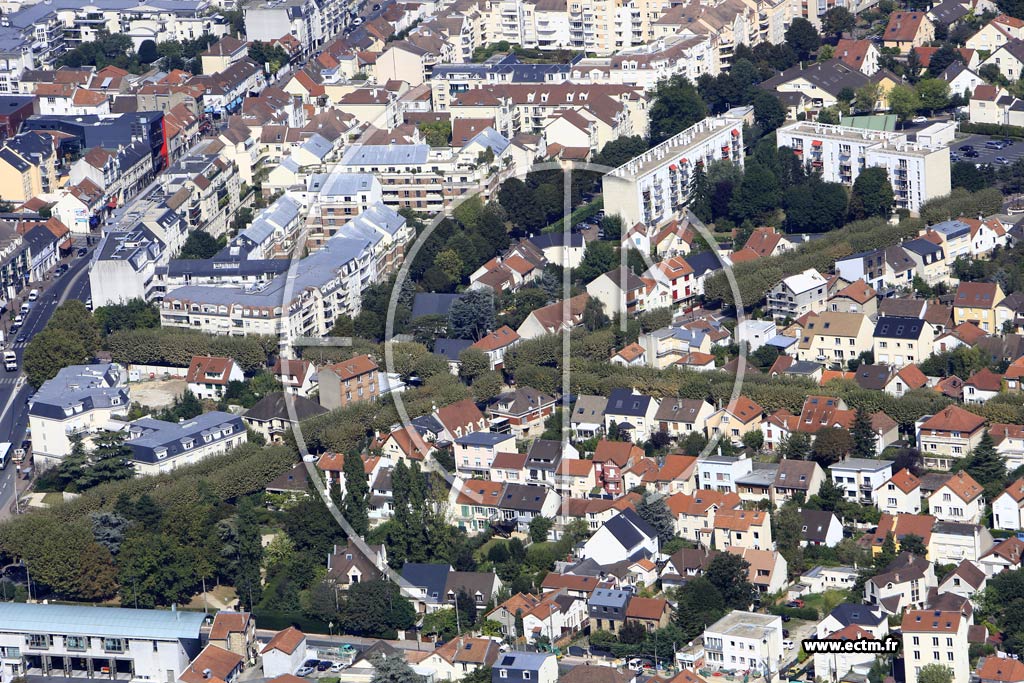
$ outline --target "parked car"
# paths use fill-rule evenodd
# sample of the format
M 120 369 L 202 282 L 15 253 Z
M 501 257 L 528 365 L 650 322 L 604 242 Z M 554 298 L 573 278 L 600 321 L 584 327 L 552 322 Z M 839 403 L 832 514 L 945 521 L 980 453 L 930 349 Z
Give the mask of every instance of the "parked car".
M 792 640 L 786 639 L 783 642 L 783 646 L 785 650 L 790 650 L 794 649 L 794 644 Z
M 82 257 L 86 255 L 88 250 L 84 247 L 82 247 L 77 250 L 77 255 L 78 257 Z
M 790 616 L 786 614 L 782 614 L 784 615 L 781 615 L 781 619 L 783 622 L 787 622 L 791 620 Z
M 305 677 L 315 672 L 315 667 L 303 666 L 297 670 L 296 675 L 300 677 Z
M 782 632 L 784 638 L 788 638 L 790 634 L 789 630 L 787 629 L 783 629 Z
M 344 662 L 334 662 L 330 669 L 331 672 L 336 673 L 341 671 L 351 665 Z
M 804 600 L 800 599 L 796 599 L 786 603 L 785 606 L 791 608 L 801 608 L 805 606 Z
M 955 163 L 956 162 L 960 161 L 961 159 L 960 155 L 955 152 L 951 152 L 950 155 L 950 161 Z
M 1002 165 L 1006 165 L 1010 164 L 1010 162 L 1008 158 L 1001 156 L 999 156 L 995 158 L 995 163 L 998 164 Z
M 961 151 L 965 152 L 974 150 L 974 149 L 973 145 L 967 144 L 966 144 L 959 147 L 959 151 Z
M 1014 142 L 1012 139 L 1003 139 L 1002 142 L 1004 143 L 1004 147 L 1006 147 L 1013 146 Z
M 328 671 L 334 664 L 334 662 L 330 660 L 320 660 L 317 665 L 317 671 L 323 672 L 324 671 Z
M 979 154 L 976 150 L 972 149 L 965 151 L 963 155 L 966 158 L 976 158 L 980 155 Z
M 913 123 L 917 124 L 921 123 L 925 123 L 928 121 L 927 117 L 923 116 L 917 116 L 912 119 Z

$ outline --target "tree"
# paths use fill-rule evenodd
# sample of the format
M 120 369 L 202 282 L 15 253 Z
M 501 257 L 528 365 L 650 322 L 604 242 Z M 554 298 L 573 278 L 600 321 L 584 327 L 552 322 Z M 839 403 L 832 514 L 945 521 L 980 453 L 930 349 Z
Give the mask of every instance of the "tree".
M 871 167 L 862 170 L 855 181 L 852 190 L 849 208 L 849 216 L 851 220 L 858 220 L 875 216 L 887 217 L 891 214 L 894 198 L 894 194 L 886 169 L 879 167 Z
M 535 543 L 541 543 L 548 540 L 548 535 L 554 524 L 553 520 L 549 518 L 541 516 L 536 516 L 531 521 L 529 525 L 529 530 L 531 541 Z
M 798 508 L 798 504 L 792 501 L 783 506 L 776 515 L 772 516 L 773 532 L 779 552 L 784 556 L 788 564 L 793 565 L 802 562 L 801 546 L 805 535 L 802 530 L 804 526 L 803 519 Z M 799 573 L 800 568 L 792 565 L 789 569 L 791 575 Z
M 800 60 L 806 60 L 819 46 L 821 42 L 819 34 L 811 22 L 802 17 L 795 17 L 785 33 L 786 43 L 795 50 Z
M 854 99 L 854 107 L 857 111 L 866 112 L 870 112 L 874 110 L 880 98 L 880 87 L 878 83 L 870 82 L 856 89 Z
M 692 639 L 702 633 L 706 627 L 721 618 L 726 612 L 725 602 L 721 594 L 715 586 L 705 576 L 698 576 L 679 588 L 676 594 L 678 605 L 674 615 L 674 624 L 682 630 L 685 639 Z
M 900 552 L 909 552 L 924 558 L 927 554 L 927 548 L 923 540 L 920 536 L 913 534 L 906 534 L 900 540 Z
M 996 449 L 990 431 L 986 429 L 976 447 L 972 451 L 964 464 L 964 470 L 980 484 L 984 487 L 990 484 L 1001 484 L 1006 477 L 1006 468 L 1004 459 L 1000 456 Z
M 641 136 L 625 136 L 609 141 L 605 145 L 594 159 L 595 163 L 615 168 L 640 155 L 648 149 L 647 142 Z
M 236 519 L 236 570 L 233 580 L 240 602 L 250 611 L 255 608 L 261 597 L 262 589 L 260 569 L 262 564 L 263 552 L 259 521 L 255 507 L 251 499 L 243 498 L 239 504 Z
M 877 454 L 877 436 L 872 426 L 871 417 L 866 410 L 859 408 L 856 412 L 854 422 L 851 429 L 853 444 L 851 451 L 852 457 L 865 458 L 874 458 Z
M 276 74 L 280 69 L 288 64 L 290 60 L 288 53 L 281 46 L 258 41 L 254 41 L 250 43 L 248 55 L 253 61 L 262 66 L 267 66 L 271 74 Z
M 397 630 L 406 630 L 415 624 L 417 616 L 414 606 L 402 595 L 397 585 L 387 580 L 372 580 L 358 583 L 351 586 L 344 602 L 341 606 L 340 617 L 342 631 L 359 636 L 390 639 L 397 638 Z
M 603 329 L 609 325 L 609 317 L 605 314 L 603 302 L 596 298 L 592 297 L 587 300 L 584 308 L 582 320 L 585 329 L 592 332 Z
M 897 557 L 895 538 L 891 531 L 887 533 L 879 552 L 874 558 L 874 569 L 881 570 L 889 566 Z
M 887 98 L 891 112 L 897 116 L 898 120 L 902 123 L 914 116 L 921 107 L 921 102 L 917 92 L 912 86 L 900 84 L 893 87 L 888 93 Z
M 652 146 L 667 139 L 706 117 L 708 112 L 704 102 L 691 82 L 680 76 L 674 76 L 658 83 L 654 93 L 655 101 L 649 111 L 650 125 L 649 130 L 650 142 Z
M 717 590 L 722 597 L 727 609 L 748 609 L 753 599 L 754 587 L 748 581 L 749 563 L 738 555 L 726 552 L 721 552 L 712 559 L 705 574 L 708 580 Z
M 903 75 L 906 80 L 912 84 L 916 83 L 919 77 L 922 66 L 918 52 L 912 49 L 906 56 L 903 67 Z
M 760 451 L 764 445 L 764 433 L 760 430 L 751 430 L 743 435 L 742 440 L 744 446 L 753 451 Z
M 449 279 L 457 284 L 461 280 L 464 264 L 462 259 L 457 252 L 452 249 L 445 249 L 438 254 L 435 258 L 434 266 L 444 273 Z
M 581 284 L 587 284 L 601 275 L 613 269 L 617 263 L 616 255 L 613 246 L 606 240 L 596 240 L 588 244 L 580 265 L 575 271 L 575 275 Z
M 784 204 L 786 216 L 784 227 L 787 232 L 802 233 L 826 232 L 842 227 L 847 215 L 847 196 L 845 188 L 841 184 L 822 182 L 818 177 L 812 177 L 806 182 L 791 188 L 785 193 Z
M 667 543 L 675 537 L 675 520 L 663 497 L 654 495 L 647 491 L 636 506 L 636 513 L 656 530 L 659 539 L 659 543 L 663 544 Z
M 187 260 L 206 259 L 211 258 L 226 245 L 226 239 L 223 235 L 219 240 L 203 230 L 192 230 L 189 235 L 176 258 Z
M 495 311 L 493 294 L 484 290 L 470 290 L 453 303 L 449 311 L 449 334 L 456 338 L 478 340 L 495 328 Z
M 778 449 L 780 458 L 796 460 L 805 460 L 809 458 L 812 452 L 810 435 L 805 432 L 794 432 L 782 440 Z
M 917 679 L 919 683 L 953 683 L 953 673 L 951 669 L 941 664 L 927 664 L 920 669 Z
M 916 85 L 916 91 L 922 107 L 932 113 L 938 109 L 942 109 L 948 106 L 949 102 L 950 91 L 949 84 L 945 81 L 939 78 L 927 78 L 919 81 Z
M 734 191 L 732 199 L 729 204 L 729 209 L 738 224 L 746 220 L 754 221 L 756 225 L 772 214 L 781 203 L 782 195 L 778 179 L 768 168 L 756 163 L 749 163 L 739 184 Z
M 837 39 L 841 37 L 843 33 L 853 30 L 856 20 L 852 13 L 845 7 L 837 6 L 830 9 L 821 17 L 822 32 L 835 36 Z
M 343 473 L 346 489 L 342 511 L 346 519 L 357 534 L 365 534 L 369 527 L 368 509 L 369 489 L 364 471 L 363 460 L 357 452 L 351 452 L 345 455 L 343 466 Z
M 370 683 L 414 683 L 422 679 L 405 660 L 404 655 L 400 654 L 389 656 L 379 654 L 372 657 L 371 661 L 374 666 L 374 672 Z
M 150 609 L 187 600 L 193 592 L 199 580 L 194 571 L 195 553 L 181 546 L 165 534 L 140 532 L 129 536 L 122 545 L 118 559 L 118 576 L 122 605 Z
M 471 383 L 477 378 L 490 370 L 490 361 L 488 356 L 483 350 L 473 347 L 468 347 L 459 353 L 459 376 L 465 380 Z
M 755 121 L 765 134 L 777 129 L 786 120 L 786 112 L 777 96 L 763 90 L 758 90 L 753 99 L 754 116 Z
M 929 61 L 928 69 L 928 73 L 931 77 L 936 78 L 940 76 L 946 69 L 951 64 L 957 61 L 962 61 L 962 55 L 951 45 L 945 42 L 937 51 L 933 53 Z
M 825 427 L 815 433 L 812 457 L 822 468 L 826 468 L 830 465 L 838 462 L 849 453 L 853 446 L 853 439 L 849 432 L 843 429 L 834 427 Z
M 159 311 L 155 306 L 137 298 L 122 304 L 115 304 L 99 307 L 93 312 L 93 316 L 101 333 L 105 336 L 122 329 L 136 329 L 155 328 L 159 327 Z
M 90 352 L 86 350 L 80 338 L 73 334 L 69 335 L 64 330 L 48 325 L 30 341 L 23 352 L 23 365 L 29 384 L 38 389 L 44 382 L 55 377 L 63 367 L 88 363 Z
M 440 121 L 422 122 L 418 124 L 418 129 L 423 135 L 428 145 L 432 147 L 446 147 L 450 144 L 452 136 L 452 127 L 449 121 Z

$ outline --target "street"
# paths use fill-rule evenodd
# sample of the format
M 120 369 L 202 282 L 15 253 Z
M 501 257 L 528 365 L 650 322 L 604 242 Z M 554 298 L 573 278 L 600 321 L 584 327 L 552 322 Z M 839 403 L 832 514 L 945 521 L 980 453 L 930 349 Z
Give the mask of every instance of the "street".
M 61 261 L 69 264 L 69 270 L 59 278 L 54 279 L 51 275 L 43 284 L 36 283 L 27 288 L 40 288 L 40 297 L 26 316 L 23 326 L 13 335 L 15 339 L 25 337 L 21 343 L 8 338 L 6 348 L 12 348 L 18 354 L 19 372 L 3 372 L 0 377 L 0 439 L 11 442 L 13 447 L 19 447 L 25 436 L 28 424 L 27 402 L 33 390 L 25 383 L 17 381 L 23 376 L 22 356 L 25 345 L 43 328 L 58 305 L 69 298 L 85 301 L 89 298 L 88 264 L 92 251 L 83 258 L 74 255 L 80 245 L 76 243 L 71 256 Z M 11 509 L 16 495 L 17 467 L 10 463 L 6 468 L 0 471 L 0 521 L 13 514 Z M 53 300 L 56 293 L 58 300 Z

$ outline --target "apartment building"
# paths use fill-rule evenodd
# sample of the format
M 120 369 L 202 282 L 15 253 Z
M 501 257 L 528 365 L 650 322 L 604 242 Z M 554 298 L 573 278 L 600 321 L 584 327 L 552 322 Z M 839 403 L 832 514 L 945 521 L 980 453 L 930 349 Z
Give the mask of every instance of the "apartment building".
M 161 174 L 160 181 L 169 198 L 169 206 L 175 209 L 184 217 L 190 231 L 200 229 L 216 237 L 226 232 L 239 206 L 241 182 L 235 163 L 226 160 L 219 155 L 200 152 L 176 162 Z
M 971 671 L 968 652 L 969 648 L 968 635 L 971 618 L 958 611 L 939 611 L 914 610 L 904 613 L 902 620 L 902 641 L 907 683 L 917 683 L 919 674 L 924 665 L 939 664 L 951 670 L 953 683 L 969 683 Z
M 927 321 L 915 318 L 880 316 L 876 322 L 873 334 L 873 354 L 877 363 L 898 368 L 919 362 L 931 355 L 935 334 L 934 327 Z
M 158 294 L 156 274 L 158 267 L 166 265 L 172 255 L 179 252 L 187 236 L 188 227 L 184 218 L 165 204 L 161 203 L 143 207 L 138 212 L 134 212 L 104 236 L 90 264 L 89 275 L 92 299 L 96 307 L 127 302 L 133 299 L 151 300 Z
M 361 355 L 340 363 L 325 366 L 318 370 L 320 404 L 329 410 L 344 407 L 357 401 L 374 400 L 379 396 L 378 369 L 377 363 L 368 355 Z
M 872 349 L 872 323 L 868 317 L 859 313 L 825 311 L 816 316 L 809 316 L 797 345 L 796 354 L 798 360 L 845 367 L 847 362 Z
M 327 174 L 313 174 L 307 179 L 306 199 L 309 204 L 309 212 L 306 218 L 307 233 L 306 246 L 312 250 L 320 248 L 326 240 L 335 235 L 339 228 L 372 206 L 383 202 L 382 186 L 380 182 L 373 174 L 332 172 Z
M 183 422 L 168 422 L 147 417 L 133 421 L 128 426 L 125 443 L 132 451 L 131 461 L 137 473 L 144 475 L 153 475 L 172 471 L 179 467 L 195 463 L 243 444 L 247 442 L 247 432 L 241 416 L 213 410 Z
M 31 398 L 29 406 L 29 424 L 32 435 L 33 456 L 37 467 L 42 470 L 56 465 L 71 452 L 74 436 L 90 434 L 105 428 L 113 417 L 126 415 L 130 403 L 126 372 L 118 364 L 71 365 L 61 369 L 55 377 L 45 382 Z
M 779 671 L 784 654 L 782 647 L 782 621 L 780 616 L 735 610 L 704 630 L 705 665 L 714 670 L 748 670 L 756 672 L 771 681 Z
M 87 678 L 98 677 L 174 681 L 184 673 L 201 649 L 201 629 L 207 616 L 202 613 L 171 610 L 151 610 L 85 606 L 0 602 L 0 678 L 7 681 L 31 675 L 65 678 Z
M 882 505 L 877 499 L 877 492 L 881 486 L 892 478 L 892 471 L 893 461 L 849 457 L 841 461 L 830 465 L 829 469 L 832 480 L 843 489 L 843 496 L 847 501 L 870 505 Z
M 915 214 L 919 211 L 922 204 L 931 199 L 949 194 L 951 188 L 949 150 L 945 145 L 930 146 L 908 140 L 905 134 L 893 132 L 875 131 L 818 123 L 798 122 L 781 127 L 777 133 L 777 145 L 790 147 L 808 169 L 821 174 L 822 180 L 851 186 L 863 168 L 878 167 L 886 170 L 894 192 L 894 209 L 906 209 Z
M 56 190 L 56 154 L 53 141 L 49 136 L 29 131 L 6 139 L 0 147 L 0 193 L 6 200 L 14 202 L 25 202 L 40 194 Z
M 688 204 L 694 170 L 698 165 L 707 166 L 717 160 L 727 160 L 739 166 L 743 166 L 743 120 L 723 117 L 708 117 L 603 176 L 602 181 L 606 212 L 610 215 L 619 215 L 626 227 L 642 223 L 648 226 L 658 226 L 678 215 Z

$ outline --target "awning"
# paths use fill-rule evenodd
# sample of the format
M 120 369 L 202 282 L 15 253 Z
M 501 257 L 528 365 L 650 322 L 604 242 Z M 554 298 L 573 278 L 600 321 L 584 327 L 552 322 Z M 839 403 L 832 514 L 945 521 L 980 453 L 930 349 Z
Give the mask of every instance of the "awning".
M 107 207 L 112 209 L 117 208 L 118 202 L 116 197 L 114 197 L 109 200 L 107 204 Z
M 689 161 L 685 158 L 683 158 L 680 160 L 680 164 L 683 165 L 687 164 L 688 162 Z
M 814 147 L 818 147 L 822 146 L 822 141 L 818 140 L 815 140 L 811 142 Z
M 726 145 L 723 145 L 721 149 L 724 151 L 728 151 L 730 147 L 727 143 Z
M 739 136 L 739 132 L 737 129 L 733 129 L 732 131 L 732 135 L 735 137 Z
M 671 164 L 669 167 L 670 171 L 677 171 L 678 169 L 678 168 L 675 164 Z

